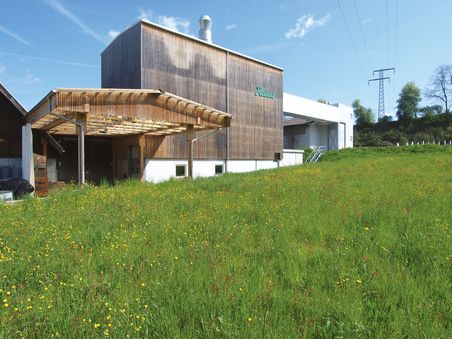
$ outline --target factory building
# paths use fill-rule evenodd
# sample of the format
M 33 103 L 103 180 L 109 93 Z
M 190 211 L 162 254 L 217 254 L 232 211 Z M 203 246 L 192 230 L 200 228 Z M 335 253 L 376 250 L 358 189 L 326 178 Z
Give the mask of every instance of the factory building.
M 31 179 L 36 164 L 32 154 L 38 154 L 46 164 L 44 172 L 40 170 L 39 182 L 58 181 L 98 182 L 104 179 L 111 180 L 135 177 L 154 182 L 159 182 L 174 177 L 214 176 L 227 172 L 245 172 L 303 163 L 303 153 L 298 149 L 316 146 L 325 146 L 330 149 L 351 147 L 353 143 L 352 118 L 348 107 L 341 105 L 326 105 L 312 102 L 306 99 L 283 93 L 283 68 L 241 54 L 212 43 L 210 18 L 204 15 L 200 20 L 200 34 L 197 38 L 142 20 L 127 29 L 114 39 L 101 54 L 101 88 L 61 88 L 52 91 L 23 117 L 22 144 L 27 151 L 22 153 L 22 164 L 25 179 Z

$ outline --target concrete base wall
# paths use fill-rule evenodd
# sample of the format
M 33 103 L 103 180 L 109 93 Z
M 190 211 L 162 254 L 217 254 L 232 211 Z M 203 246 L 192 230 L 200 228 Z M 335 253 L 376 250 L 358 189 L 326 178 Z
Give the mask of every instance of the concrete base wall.
M 304 151 L 298 150 L 284 150 L 284 157 L 280 162 L 280 166 L 283 167 L 288 166 L 299 165 L 303 164 L 304 160 Z
M 223 172 L 227 171 L 231 173 L 242 173 L 265 169 L 272 169 L 281 166 L 287 166 L 301 164 L 303 163 L 303 152 L 289 150 L 284 152 L 284 159 L 279 162 L 268 160 L 229 160 L 226 167 L 226 160 L 194 160 L 193 165 L 193 173 L 194 177 L 207 177 L 216 175 L 216 166 L 220 165 L 223 166 Z M 146 159 L 143 177 L 145 180 L 156 183 L 168 180 L 176 177 L 176 166 L 180 165 L 185 166 L 185 175 L 188 174 L 188 160 L 168 160 Z
M 166 160 L 146 159 L 145 163 L 144 176 L 145 180 L 156 183 L 168 180 L 176 177 L 176 166 L 180 165 L 185 166 L 185 175 L 188 175 L 188 160 Z M 223 166 L 223 172 L 224 170 L 224 160 L 195 160 L 193 163 L 193 173 L 194 177 L 206 177 L 215 175 L 215 169 L 217 165 Z

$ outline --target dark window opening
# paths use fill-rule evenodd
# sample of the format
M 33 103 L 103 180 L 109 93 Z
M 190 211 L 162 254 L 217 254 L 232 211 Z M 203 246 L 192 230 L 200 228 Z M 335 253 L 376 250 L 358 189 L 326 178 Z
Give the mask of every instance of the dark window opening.
M 215 165 L 215 175 L 218 175 L 223 174 L 223 165 Z
M 186 176 L 185 172 L 186 174 L 186 166 L 184 165 L 176 165 L 176 177 L 184 177 Z

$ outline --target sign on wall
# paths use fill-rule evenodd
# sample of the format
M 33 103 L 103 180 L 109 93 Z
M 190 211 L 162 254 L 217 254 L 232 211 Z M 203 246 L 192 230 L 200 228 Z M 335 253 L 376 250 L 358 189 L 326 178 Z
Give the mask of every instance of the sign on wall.
M 273 92 L 267 91 L 265 88 L 261 87 L 256 87 L 255 93 L 255 97 L 256 96 L 267 98 L 273 100 L 275 99 L 275 93 Z

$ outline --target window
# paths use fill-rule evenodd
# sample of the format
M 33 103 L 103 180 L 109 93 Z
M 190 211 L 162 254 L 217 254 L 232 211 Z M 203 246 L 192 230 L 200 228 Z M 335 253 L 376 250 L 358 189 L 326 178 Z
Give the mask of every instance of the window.
M 176 177 L 184 177 L 186 176 L 185 172 L 186 174 L 186 166 L 184 165 L 176 165 Z
M 223 174 L 223 165 L 215 165 L 215 175 L 218 175 Z

